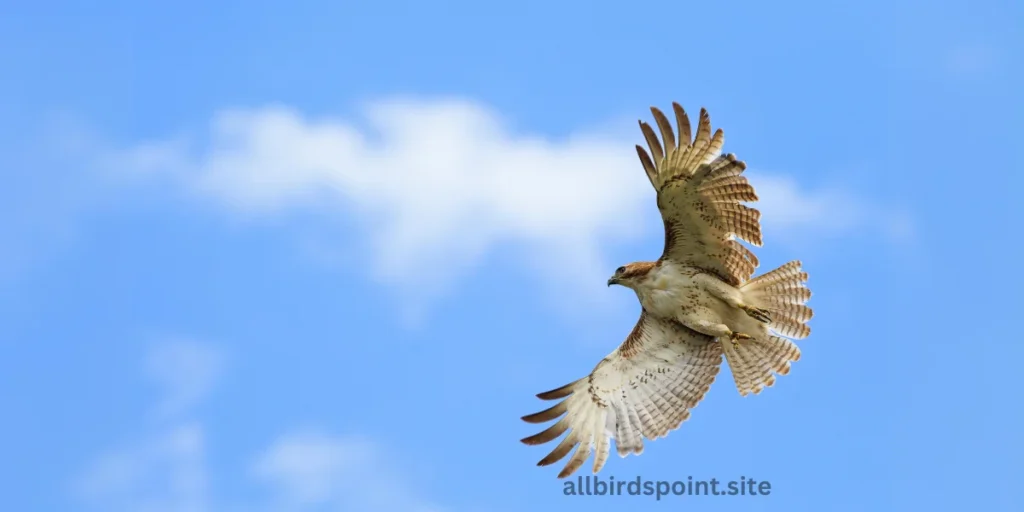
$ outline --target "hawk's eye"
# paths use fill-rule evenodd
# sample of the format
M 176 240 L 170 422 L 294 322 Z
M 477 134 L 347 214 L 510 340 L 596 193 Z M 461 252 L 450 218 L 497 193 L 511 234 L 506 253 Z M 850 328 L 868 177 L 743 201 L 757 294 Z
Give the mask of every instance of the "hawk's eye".
M 618 267 L 615 272 L 617 274 L 621 274 L 625 272 L 625 267 L 623 266 Z

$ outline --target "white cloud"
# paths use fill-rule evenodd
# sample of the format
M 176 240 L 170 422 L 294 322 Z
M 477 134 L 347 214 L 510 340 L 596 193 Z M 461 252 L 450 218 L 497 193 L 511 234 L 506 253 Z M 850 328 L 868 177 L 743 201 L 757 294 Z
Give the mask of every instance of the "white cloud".
M 366 111 L 369 127 L 361 128 L 351 121 L 306 119 L 291 109 L 276 107 L 253 110 L 228 110 L 215 116 L 204 151 L 187 158 L 180 153 L 181 140 L 145 144 L 121 155 L 122 166 L 152 170 L 167 169 L 183 177 L 192 189 L 222 202 L 237 214 L 263 216 L 316 207 L 341 210 L 362 223 L 370 237 L 374 272 L 386 283 L 404 283 L 408 289 L 439 288 L 452 276 L 453 271 L 476 263 L 499 243 L 522 243 L 558 263 L 595 264 L 602 241 L 636 236 L 643 205 L 652 196 L 630 145 L 619 144 L 596 135 L 581 134 L 559 141 L 507 133 L 496 114 L 474 103 L 462 101 L 419 102 L 398 100 L 372 104 Z
M 419 101 L 400 99 L 369 104 L 364 119 L 310 119 L 286 107 L 223 111 L 216 115 L 200 146 L 186 144 L 187 138 L 147 143 L 118 155 L 117 165 L 137 171 L 168 174 L 182 180 L 188 188 L 223 205 L 233 214 L 256 219 L 299 211 L 335 212 L 365 228 L 370 244 L 367 260 L 380 281 L 401 286 L 408 292 L 436 291 L 489 254 L 512 249 L 535 268 L 559 270 L 545 274 L 543 280 L 570 279 L 554 285 L 563 291 L 568 283 L 584 297 L 605 297 L 597 292 L 607 271 L 621 262 L 607 262 L 606 248 L 613 243 L 660 235 L 652 190 L 638 162 L 631 139 L 585 131 L 559 139 L 509 132 L 495 112 L 469 100 Z M 867 209 L 849 195 L 802 190 L 790 179 L 750 173 L 761 198 L 766 227 L 843 231 L 865 223 Z
M 298 431 L 282 437 L 265 451 L 255 462 L 252 470 L 255 477 L 275 488 L 279 502 L 275 509 L 286 510 L 306 510 L 325 507 L 335 510 L 349 510 L 355 512 L 432 512 L 440 509 L 427 505 L 409 488 L 402 475 L 397 474 L 394 468 L 385 463 L 386 458 L 377 445 L 368 439 L 357 437 L 334 437 L 313 431 Z
M 220 353 L 206 345 L 191 341 L 179 340 L 158 345 L 149 354 L 146 361 L 146 372 L 164 388 L 164 398 L 157 407 L 157 414 L 162 417 L 176 416 L 193 407 L 203 400 L 210 391 L 221 370 L 223 359 Z

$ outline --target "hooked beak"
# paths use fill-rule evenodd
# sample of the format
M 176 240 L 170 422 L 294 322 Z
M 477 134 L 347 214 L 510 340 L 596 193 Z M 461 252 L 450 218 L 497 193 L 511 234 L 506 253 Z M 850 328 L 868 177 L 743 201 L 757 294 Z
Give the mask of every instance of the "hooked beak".
M 609 287 L 614 284 L 619 284 L 619 280 L 615 277 L 612 277 L 608 279 L 607 284 Z

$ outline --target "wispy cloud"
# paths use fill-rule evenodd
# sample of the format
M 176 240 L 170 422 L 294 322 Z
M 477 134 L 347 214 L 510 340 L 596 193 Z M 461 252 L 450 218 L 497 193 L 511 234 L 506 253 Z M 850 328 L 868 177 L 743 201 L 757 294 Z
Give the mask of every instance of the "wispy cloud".
M 255 477 L 275 489 L 277 504 L 274 508 L 284 510 L 303 510 L 316 507 L 327 506 L 332 509 L 349 510 L 356 512 L 439 512 L 438 508 L 426 504 L 409 486 L 403 475 L 398 474 L 378 445 L 369 439 L 353 436 L 331 436 L 315 431 L 306 430 L 293 432 L 282 437 L 271 446 L 255 461 L 252 471 Z
M 438 512 L 414 488 L 376 441 L 360 436 L 332 436 L 315 429 L 298 429 L 283 435 L 251 458 L 250 483 L 266 490 L 270 500 L 255 504 L 220 501 L 208 478 L 210 448 L 206 443 L 204 422 L 194 417 L 195 407 L 208 398 L 223 362 L 223 356 L 211 346 L 193 342 L 175 341 L 154 346 L 144 364 L 150 377 L 164 384 L 164 396 L 156 404 L 159 421 L 149 432 L 98 455 L 72 483 L 73 491 L 91 511 L 204 512 L 218 510 L 273 512 L 317 510 L 349 510 L 355 512 Z
M 947 72 L 955 76 L 967 78 L 979 78 L 990 73 L 999 65 L 1000 57 L 998 50 L 993 45 L 974 42 L 976 43 L 961 43 L 950 48 L 946 51 L 944 64 Z
M 179 415 L 189 410 L 203 400 L 212 389 L 216 379 L 219 375 L 223 365 L 223 357 L 219 352 L 208 346 L 194 341 L 180 340 L 157 345 L 149 354 L 146 361 L 147 374 L 164 388 L 164 399 L 156 406 L 156 413 L 163 418 Z
M 187 417 L 200 402 L 207 398 L 221 366 L 222 357 L 213 347 L 191 341 L 173 341 L 159 344 L 152 348 L 145 361 L 147 376 L 163 386 L 163 397 L 153 406 L 159 422 L 150 433 L 100 455 L 84 472 L 74 484 L 75 489 L 85 502 L 99 510 L 136 510 L 142 512 L 204 512 L 211 509 L 208 493 L 204 429 L 199 421 Z
M 88 131 L 64 117 L 40 115 L 43 126 L 23 126 L 9 138 L 0 141 L 0 150 L 3 154 L 4 179 L 0 191 L 0 285 L 17 277 L 37 264 L 70 245 L 74 241 L 79 221 L 100 209 L 117 195 L 117 187 L 87 171 L 100 142 L 87 136 Z
M 211 509 L 209 503 L 203 428 L 199 424 L 188 422 L 174 425 L 140 441 L 133 442 L 99 456 L 75 484 L 76 489 L 85 502 L 99 510 L 153 512 L 203 512 Z
M 873 203 L 860 198 L 841 188 L 822 188 L 811 190 L 801 186 L 794 178 L 779 174 L 764 173 L 755 169 L 748 175 L 756 187 L 759 199 L 755 206 L 761 211 L 766 234 L 773 235 L 778 234 L 784 238 L 818 239 L 831 236 L 842 236 L 854 231 L 872 231 L 895 240 L 904 240 L 912 235 L 913 227 L 909 214 L 888 206 Z

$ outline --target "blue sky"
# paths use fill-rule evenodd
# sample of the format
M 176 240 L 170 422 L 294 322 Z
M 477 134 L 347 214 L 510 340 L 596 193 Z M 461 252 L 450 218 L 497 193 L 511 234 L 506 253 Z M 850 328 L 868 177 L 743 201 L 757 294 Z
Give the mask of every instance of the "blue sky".
M 284 7 L 237 2 L 0 4 L 0 148 L 4 155 L 0 193 L 0 436 L 0 489 L 9 510 L 42 511 L 561 511 L 694 506 L 707 510 L 1019 509 L 1024 425 L 1016 364 L 1024 354 L 1014 329 L 1020 290 L 1018 232 L 1023 106 L 1012 84 L 1021 80 L 1023 7 L 1012 2 L 868 2 L 847 5 L 655 2 L 644 6 L 588 2 L 489 4 L 462 2 L 296 2 Z M 601 475 L 662 480 L 751 477 L 772 482 L 771 497 L 564 498 L 556 469 L 533 467 L 547 451 L 517 442 L 537 430 L 517 419 L 544 406 L 533 395 L 583 376 L 630 331 L 640 308 L 628 290 L 604 287 L 604 280 L 620 263 L 657 257 L 662 241 L 653 194 L 631 147 L 642 140 L 635 120 L 674 101 L 695 112 L 703 105 L 726 134 L 726 150 L 747 161 L 764 216 L 763 271 L 799 257 L 810 274 L 815 319 L 793 371 L 760 396 L 741 398 L 724 372 L 687 423 L 638 457 L 612 458 Z

